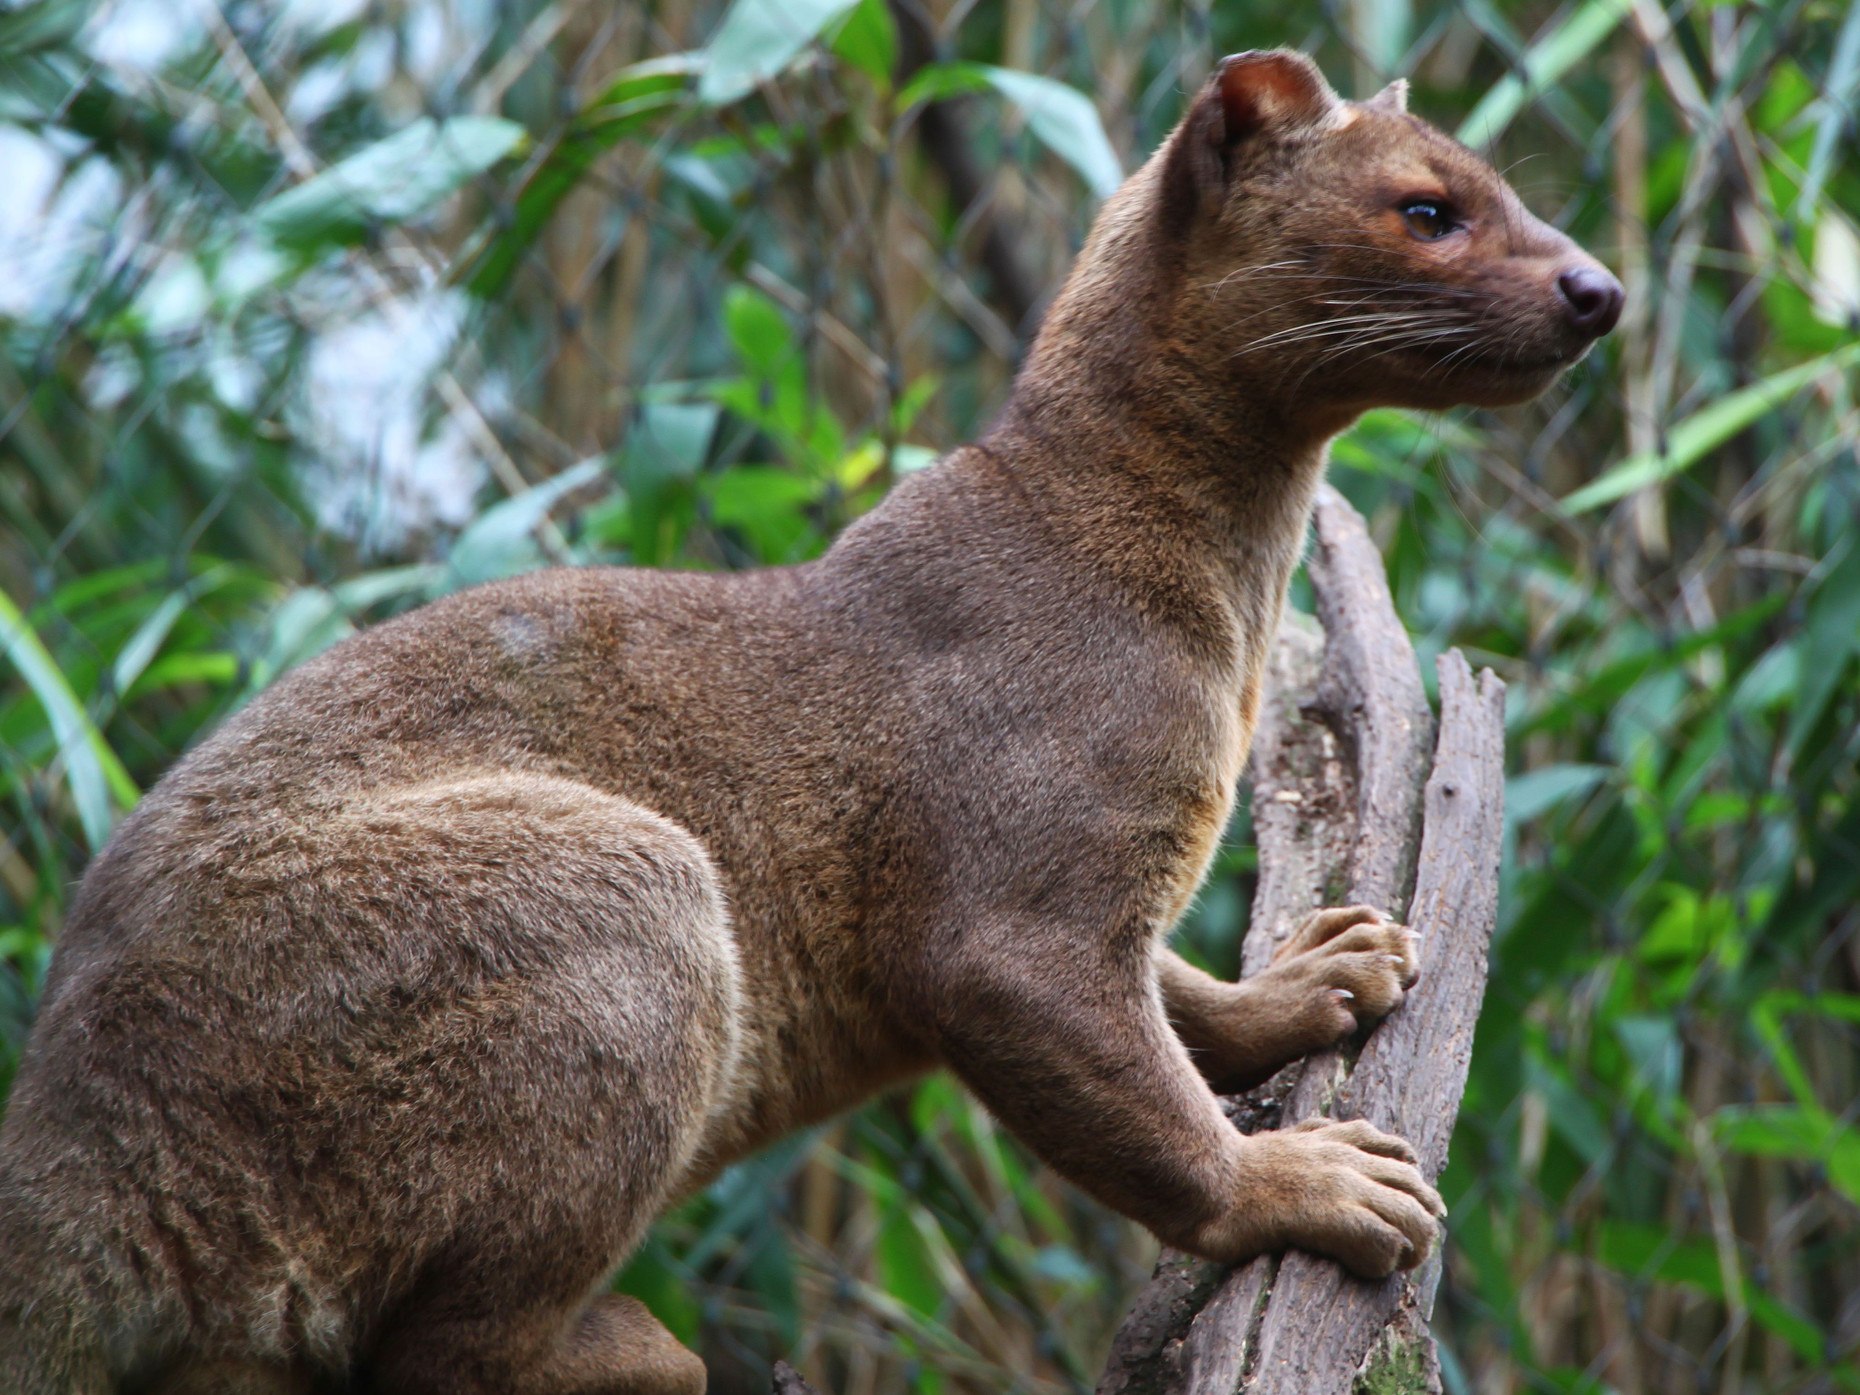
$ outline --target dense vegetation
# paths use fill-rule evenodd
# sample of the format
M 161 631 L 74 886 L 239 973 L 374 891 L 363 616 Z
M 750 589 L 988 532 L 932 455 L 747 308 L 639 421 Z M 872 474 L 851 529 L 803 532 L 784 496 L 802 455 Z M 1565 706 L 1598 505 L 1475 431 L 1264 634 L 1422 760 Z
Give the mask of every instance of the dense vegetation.
M 90 5 L 44 0 L 0 13 L 0 514 L 0 1092 L 22 1040 L 73 882 L 114 821 L 194 738 L 285 668 L 360 624 L 468 583 L 556 560 L 723 568 L 806 559 L 906 472 L 983 421 L 1096 202 L 1158 140 L 1217 53 L 1285 41 L 1314 52 L 1346 93 L 1410 74 L 1414 107 L 1491 151 L 1531 203 L 1614 265 L 1631 297 L 1623 329 L 1544 404 L 1503 414 L 1374 415 L 1336 447 L 1334 479 L 1371 517 L 1423 657 L 1455 643 L 1510 683 L 1510 837 L 1492 990 L 1444 1190 L 1454 1215 L 1439 1325 L 1454 1391 L 1860 1391 L 1860 618 L 1860 228 L 1860 9 L 1827 0 L 1658 4 L 1637 0 L 1339 0 L 1297 23 L 1266 6 L 1156 0 L 660 0 L 640 6 L 452 0 Z M 744 1165 L 663 1224 L 621 1280 L 704 1349 L 720 1390 L 779 1350 L 840 1390 L 1083 1390 L 1152 1244 L 1063 1190 L 942 1079 Z M 1250 880 L 1243 825 L 1182 936 L 1195 955 L 1231 968 Z

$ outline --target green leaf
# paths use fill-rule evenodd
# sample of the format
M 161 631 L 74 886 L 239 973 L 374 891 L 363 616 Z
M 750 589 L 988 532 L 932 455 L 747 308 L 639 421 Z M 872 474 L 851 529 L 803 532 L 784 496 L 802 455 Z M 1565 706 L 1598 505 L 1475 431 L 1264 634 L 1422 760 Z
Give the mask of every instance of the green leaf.
M 202 596 L 235 577 L 234 568 L 216 567 L 192 579 L 189 583 L 166 596 L 142 622 L 118 651 L 111 670 L 111 688 L 119 699 L 129 692 L 156 657 L 176 623 L 190 606 Z
M 1725 1275 L 1720 1255 L 1710 1241 L 1678 1238 L 1666 1227 L 1611 1220 L 1599 1223 L 1589 1258 L 1630 1277 L 1642 1280 L 1657 1280 L 1693 1288 L 1722 1300 L 1727 1297 Z M 1828 1348 L 1818 1328 L 1793 1309 L 1759 1289 L 1748 1277 L 1739 1274 L 1732 1276 L 1747 1308 L 1760 1324 L 1787 1342 L 1797 1355 L 1818 1369 L 1827 1369 Z M 1855 1385 L 1843 1379 L 1842 1389 L 1855 1389 Z
M 584 461 L 488 509 L 459 535 L 448 554 L 447 586 L 454 589 L 514 575 L 536 566 L 541 554 L 532 535 L 554 505 L 568 493 L 603 476 L 606 461 L 596 458 Z
M 147 668 L 126 696 L 140 697 L 152 692 L 199 684 L 211 687 L 226 688 L 233 686 L 240 677 L 240 662 L 235 654 L 223 651 L 203 651 L 174 654 L 158 659 Z
M 1666 437 L 1665 450 L 1638 453 L 1564 498 L 1562 505 L 1569 514 L 1586 512 L 1685 471 L 1765 415 L 1781 407 L 1794 394 L 1826 372 L 1841 370 L 1860 360 L 1860 343 L 1853 343 L 1782 371 L 1720 398 L 1673 426 Z
M 437 564 L 411 564 L 356 574 L 338 583 L 331 588 L 337 600 L 348 613 L 365 610 L 387 600 L 430 592 L 433 586 L 442 583 L 446 568 Z
M 472 268 L 465 283 L 474 295 L 490 300 L 502 290 L 557 207 L 590 171 L 598 155 L 631 135 L 645 131 L 686 103 L 688 77 L 702 68 L 699 56 L 680 54 L 634 64 L 616 74 L 599 96 L 583 111 L 577 123 L 526 178 L 507 226 L 469 256 Z
M 9 596 L 0 591 L 0 649 L 35 694 L 51 725 L 70 791 L 90 850 L 99 851 L 107 840 L 114 822 L 114 808 L 129 809 L 139 797 L 137 786 L 66 680 L 64 674 Z
M 1097 109 L 1084 93 L 1048 77 L 1004 68 L 988 68 L 989 81 L 994 88 L 1024 112 L 1034 136 L 1075 169 L 1098 198 L 1108 198 L 1124 180 L 1124 170 L 1104 130 Z
M 34 53 L 64 47 L 80 33 L 94 12 L 94 7 L 85 0 L 41 0 L 41 3 L 23 6 L 0 15 L 0 58 L 12 60 Z
M 289 593 L 272 614 L 266 650 L 250 671 L 250 691 L 259 692 L 287 670 L 315 656 L 354 632 L 354 628 L 333 593 L 322 587 L 306 586 Z
M 1811 1160 L 1823 1157 L 1830 1141 L 1831 1127 L 1828 1119 L 1790 1105 L 1752 1105 L 1722 1107 L 1712 1117 L 1712 1130 L 1719 1143 L 1728 1149 L 1749 1155 Z
M 822 540 L 807 510 L 819 500 L 820 486 L 805 477 L 775 466 L 734 466 L 706 479 L 704 488 L 713 522 L 740 535 L 758 562 L 767 565 L 793 561 L 818 548 Z
M 1731 688 L 1728 700 L 1729 709 L 1740 714 L 1766 712 L 1791 703 L 1799 687 L 1801 676 L 1800 656 L 1794 643 L 1780 643 L 1766 650 Z
M 919 1223 L 915 1208 L 906 1200 L 899 1200 L 885 1208 L 880 1224 L 875 1253 L 879 1275 L 887 1292 L 921 1317 L 935 1318 L 943 1298 L 943 1290 L 938 1278 L 934 1256 Z
M 1396 71 L 1413 37 L 1415 20 L 1413 0 L 1378 0 L 1373 4 L 1352 6 L 1349 12 L 1353 49 L 1378 73 L 1388 74 Z
M 702 1307 L 692 1292 L 690 1276 L 676 1260 L 666 1240 L 656 1230 L 651 1232 L 613 1283 L 613 1291 L 630 1295 L 641 1300 L 658 1320 L 684 1345 L 694 1345 L 701 1333 Z
M 637 128 L 645 118 L 661 113 L 666 98 L 683 98 L 691 78 L 704 70 L 702 54 L 669 54 L 635 63 L 617 71 L 597 96 L 584 109 L 579 119 L 584 129 L 609 134 L 617 125 L 623 134 Z
M 1756 1003 L 1756 1009 L 1775 1019 L 1787 1014 L 1804 1013 L 1823 1015 L 1841 1022 L 1860 1025 L 1860 995 L 1839 993 L 1805 994 L 1789 990 L 1777 990 L 1766 994 Z
M 1505 816 L 1515 826 L 1526 824 L 1567 800 L 1588 794 L 1610 774 L 1609 766 L 1582 764 L 1563 764 L 1549 766 L 1514 777 L 1507 781 L 1505 799 Z
M 1561 1062 L 1533 1059 L 1527 1063 L 1527 1079 L 1530 1087 L 1546 1099 L 1552 1128 L 1591 1166 L 1603 1166 L 1613 1147 L 1605 1121 L 1589 1099 L 1576 1086 Z
M 891 451 L 891 466 L 894 473 L 900 476 L 927 468 L 941 458 L 943 453 L 932 447 L 904 443 L 900 443 Z
M 1840 557 L 1821 580 L 1807 604 L 1807 625 L 1797 644 L 1802 657 L 1786 747 L 1792 758 L 1799 756 L 1834 695 L 1856 650 L 1860 650 L 1860 540 L 1845 538 L 1845 555 Z
M 118 695 L 127 692 L 152 661 L 193 598 L 192 588 L 181 588 L 167 595 L 141 624 L 118 653 L 111 671 L 111 690 Z
M 735 0 L 705 50 L 706 65 L 698 86 L 699 98 L 709 105 L 724 105 L 746 96 L 760 84 L 780 73 L 833 22 L 852 9 L 858 0 Z
M 1630 1014 L 1618 1018 L 1614 1024 L 1616 1037 L 1633 1066 L 1636 1083 L 1649 1092 L 1662 1106 L 1669 1106 L 1677 1098 L 1683 1064 L 1683 1051 L 1676 1027 L 1671 1017 Z
M 932 64 L 921 70 L 900 96 L 900 106 L 990 88 L 1019 108 L 1026 117 L 1033 136 L 1078 171 L 1096 197 L 1107 198 L 1122 182 L 1125 174 L 1092 101 L 1081 91 L 1047 77 L 1012 69 L 973 63 Z
M 1515 66 L 1515 70 L 1494 84 L 1459 127 L 1458 138 L 1471 147 L 1484 148 L 1496 140 L 1529 101 L 1552 86 L 1603 42 L 1632 10 L 1633 0 L 1589 0 L 1580 9 L 1532 44 Z
M 1070 1246 L 1048 1245 L 1035 1252 L 1031 1264 L 1032 1272 L 1039 1277 L 1060 1282 L 1079 1292 L 1089 1292 L 1103 1285 L 1103 1277 Z
M 1835 155 L 1843 130 L 1851 131 L 1860 107 L 1860 6 L 1850 6 L 1837 41 L 1824 88 L 1824 108 L 1795 210 L 1796 219 L 1805 223 L 1811 220 L 1815 206 L 1833 168 Z
M 651 403 L 644 405 L 624 444 L 622 467 L 629 507 L 632 561 L 639 565 L 663 565 L 670 562 L 694 512 L 691 487 L 704 463 L 720 412 L 714 403 Z
M 776 1338 L 783 1349 L 792 1349 L 799 1343 L 801 1318 L 799 1299 L 800 1284 L 788 1238 L 770 1217 L 765 1214 L 743 1248 L 749 1256 L 745 1275 L 759 1300 L 759 1308 L 773 1319 Z
M 502 118 L 465 116 L 439 123 L 423 117 L 396 134 L 351 155 L 316 176 L 262 204 L 253 215 L 260 230 L 280 245 L 303 248 L 357 241 L 373 223 L 397 223 L 417 216 L 513 151 L 525 138 L 523 127 Z
M 889 85 L 897 59 L 897 40 L 895 24 L 886 0 L 858 0 L 833 42 L 833 50 L 837 58 L 866 73 L 882 90 Z
M 727 336 L 746 367 L 758 378 L 772 379 L 798 359 L 798 353 L 785 316 L 769 297 L 746 286 L 731 286 L 725 297 L 724 319 Z
M 1817 1162 L 1827 1169 L 1831 1183 L 1851 1201 L 1860 1203 L 1860 1133 L 1822 1112 L 1789 1105 L 1754 1105 L 1722 1107 L 1712 1118 L 1713 1133 L 1724 1148 L 1749 1155 L 1777 1157 Z
M 784 1186 L 819 1139 L 816 1131 L 802 1131 L 785 1139 L 756 1156 L 731 1166 L 710 1185 L 705 1200 L 715 1203 L 716 1212 L 702 1230 L 684 1249 L 681 1260 L 690 1272 L 700 1271 L 712 1258 L 734 1246 L 745 1231 L 768 1218 L 768 1198 Z

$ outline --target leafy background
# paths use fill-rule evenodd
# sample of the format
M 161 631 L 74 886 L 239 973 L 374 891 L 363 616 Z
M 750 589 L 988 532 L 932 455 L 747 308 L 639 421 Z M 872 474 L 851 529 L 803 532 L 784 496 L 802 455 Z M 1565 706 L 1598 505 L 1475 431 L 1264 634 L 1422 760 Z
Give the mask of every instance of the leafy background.
M 1510 823 L 1493 982 L 1444 1189 L 1454 1216 L 1438 1325 L 1452 1391 L 1787 1392 L 1860 1390 L 1860 480 L 1854 391 L 1860 306 L 1860 9 L 1824 1 L 1338 0 L 1304 9 L 1152 0 L 517 0 L 39 1 L 0 15 L 0 995 L 0 1083 L 16 1057 L 73 882 L 114 821 L 192 740 L 285 668 L 363 623 L 475 581 L 561 560 L 724 568 L 798 560 L 989 414 L 1096 204 L 1165 133 L 1218 53 L 1284 42 L 1309 50 L 1355 96 L 1408 74 L 1415 107 L 1492 155 L 1531 203 L 1618 269 L 1631 298 L 1623 328 L 1545 402 L 1511 412 L 1370 418 L 1337 445 L 1333 477 L 1371 518 L 1423 658 L 1456 643 L 1509 682 Z M 1154 1243 L 1063 1189 L 942 1079 L 747 1162 L 663 1223 L 620 1279 L 706 1354 L 717 1391 L 755 1387 L 780 1352 L 841 1391 L 1085 1390 Z M 1232 968 L 1252 874 L 1243 817 L 1181 939 L 1211 966 Z

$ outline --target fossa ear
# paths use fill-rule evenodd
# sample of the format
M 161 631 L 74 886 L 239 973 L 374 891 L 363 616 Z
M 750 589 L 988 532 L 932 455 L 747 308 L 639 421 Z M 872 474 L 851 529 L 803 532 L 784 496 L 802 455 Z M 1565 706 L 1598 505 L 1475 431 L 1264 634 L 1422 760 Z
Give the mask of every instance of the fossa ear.
M 1360 104 L 1364 109 L 1394 114 L 1404 114 L 1407 110 L 1408 84 L 1407 79 L 1396 79 L 1375 95 Z
M 1348 110 L 1311 59 L 1292 50 L 1248 51 L 1222 59 L 1198 95 L 1177 132 L 1171 154 L 1164 216 L 1179 224 L 1196 211 L 1220 206 L 1231 171 L 1252 144 L 1341 121 Z
M 1342 103 L 1313 61 L 1301 53 L 1284 49 L 1246 52 L 1222 59 L 1208 85 L 1218 97 L 1223 117 L 1221 138 L 1228 149 L 1261 135 L 1326 124 L 1340 112 Z

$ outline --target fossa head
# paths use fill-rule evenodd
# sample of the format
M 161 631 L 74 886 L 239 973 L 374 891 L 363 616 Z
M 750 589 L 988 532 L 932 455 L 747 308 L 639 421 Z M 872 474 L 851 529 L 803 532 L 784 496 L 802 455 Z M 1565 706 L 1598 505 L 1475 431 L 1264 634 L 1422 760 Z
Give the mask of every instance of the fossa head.
M 1617 279 L 1569 238 L 1531 214 L 1491 164 L 1407 110 L 1405 82 L 1358 103 L 1339 98 L 1311 60 L 1293 51 L 1236 54 L 1222 61 L 1166 143 L 1104 211 L 1068 295 L 1054 308 L 1062 320 L 1128 281 L 1133 291 L 1125 310 L 1213 389 L 1278 400 L 1285 412 L 1340 423 L 1373 406 L 1500 405 L 1528 400 L 1545 389 L 1618 321 L 1624 296 Z M 1161 277 L 1129 274 L 1153 266 L 1165 269 Z

